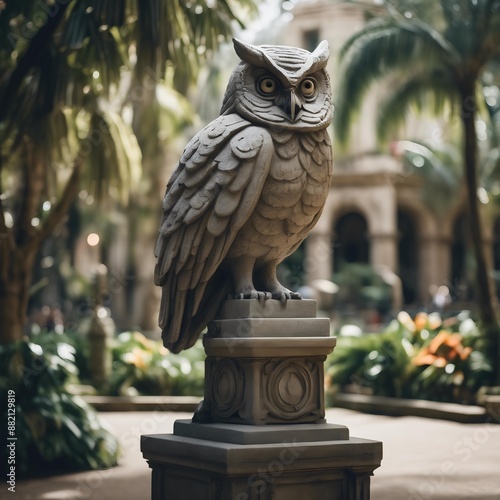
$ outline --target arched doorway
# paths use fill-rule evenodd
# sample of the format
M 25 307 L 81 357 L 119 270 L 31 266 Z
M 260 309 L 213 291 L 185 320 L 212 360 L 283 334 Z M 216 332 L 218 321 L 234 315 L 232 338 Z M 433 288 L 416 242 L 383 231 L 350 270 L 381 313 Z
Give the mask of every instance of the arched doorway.
M 368 226 L 365 218 L 360 214 L 356 212 L 349 212 L 338 219 L 335 225 L 334 231 L 333 248 L 333 268 L 335 272 L 340 270 L 343 264 L 348 263 L 369 263 L 369 257 L 370 253 L 369 249 Z
M 419 300 L 419 258 L 418 254 L 419 250 L 419 238 L 417 226 L 412 214 L 404 210 L 399 209 L 397 216 L 398 238 L 398 247 L 399 275 L 402 282 L 403 294 L 403 299 L 405 304 L 413 304 Z
M 500 300 L 500 217 L 497 217 L 494 224 L 493 229 L 493 265 L 495 281 L 497 295 Z
M 450 251 L 451 251 L 450 282 L 450 292 L 454 300 L 467 300 L 468 293 L 467 286 L 468 277 L 467 274 L 467 261 L 469 234 L 466 214 L 462 213 L 456 217 L 453 227 L 452 241 Z

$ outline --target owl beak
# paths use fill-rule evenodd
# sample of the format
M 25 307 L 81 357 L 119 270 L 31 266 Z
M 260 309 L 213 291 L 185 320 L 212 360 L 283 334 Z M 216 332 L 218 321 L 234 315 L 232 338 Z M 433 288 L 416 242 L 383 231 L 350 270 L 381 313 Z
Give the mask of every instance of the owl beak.
M 290 92 L 290 117 L 292 121 L 295 121 L 299 113 L 302 108 L 302 104 L 301 102 L 292 89 Z
M 294 122 L 297 118 L 299 113 L 302 108 L 302 103 L 295 93 L 296 92 L 292 89 L 282 93 L 281 93 L 279 97 L 275 102 L 290 118 Z

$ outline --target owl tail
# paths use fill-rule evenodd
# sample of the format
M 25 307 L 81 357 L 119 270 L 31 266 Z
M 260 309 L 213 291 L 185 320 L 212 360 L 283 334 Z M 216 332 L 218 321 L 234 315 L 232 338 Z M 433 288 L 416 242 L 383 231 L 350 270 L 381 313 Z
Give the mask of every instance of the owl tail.
M 169 308 L 170 312 L 166 325 L 162 332 L 162 337 L 165 347 L 174 353 L 178 353 L 193 346 L 208 323 L 215 318 L 227 296 L 231 291 L 231 281 L 227 273 L 219 269 L 208 282 L 197 310 L 193 315 L 195 299 L 195 294 L 194 290 L 176 292 L 175 299 L 164 293 L 162 297 L 161 309 L 165 311 L 168 299 L 174 299 Z M 183 318 L 178 317 L 181 313 Z

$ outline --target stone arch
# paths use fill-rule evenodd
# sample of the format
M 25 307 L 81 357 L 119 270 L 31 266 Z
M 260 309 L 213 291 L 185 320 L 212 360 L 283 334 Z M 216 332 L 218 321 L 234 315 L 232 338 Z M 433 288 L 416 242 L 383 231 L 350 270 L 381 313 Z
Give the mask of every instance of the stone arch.
M 416 292 L 416 300 L 422 305 L 428 303 L 432 298 L 435 288 L 449 282 L 450 254 L 450 244 L 452 231 L 451 224 L 446 217 L 432 212 L 423 204 L 420 192 L 409 193 L 403 190 L 398 195 L 398 213 L 402 211 L 409 214 L 413 218 L 415 235 L 414 242 L 416 255 L 412 256 L 413 262 L 417 261 L 417 276 L 401 276 L 402 280 L 408 282 L 408 277 L 417 281 Z M 401 219 L 398 230 L 398 259 L 401 264 L 398 269 L 399 275 L 404 274 L 405 258 L 407 269 L 412 260 L 401 254 L 405 252 L 401 246 Z M 408 290 L 406 290 L 404 301 L 408 301 Z
M 495 218 L 493 225 L 492 244 L 492 253 L 493 269 L 495 273 L 495 285 L 497 297 L 500 299 L 500 215 Z
M 397 224 L 398 236 L 397 240 L 398 250 L 398 274 L 402 282 L 403 294 L 403 299 L 405 304 L 412 304 L 418 301 L 420 297 L 420 285 L 419 278 L 421 265 L 419 251 L 421 242 L 420 229 L 419 224 L 413 212 L 402 207 L 398 207 L 397 218 Z
M 496 271 L 500 271 L 500 216 L 496 216 L 493 226 L 493 269 Z
M 369 263 L 370 259 L 370 250 L 368 224 L 366 217 L 357 210 L 345 210 L 342 214 L 336 218 L 333 230 L 333 236 L 332 240 L 333 250 L 333 270 L 337 272 L 343 263 Z
M 422 202 L 420 198 L 420 194 L 419 193 L 412 196 L 404 196 L 402 193 L 398 198 L 398 210 L 404 211 L 412 216 L 417 226 L 417 230 L 423 241 L 424 240 L 437 237 L 439 235 L 438 222 L 433 215 Z
M 465 211 L 461 211 L 456 214 L 452 224 L 451 240 L 450 247 L 450 261 L 449 278 L 452 290 L 462 290 L 466 284 L 467 278 L 467 261 L 469 234 L 468 230 L 467 215 Z

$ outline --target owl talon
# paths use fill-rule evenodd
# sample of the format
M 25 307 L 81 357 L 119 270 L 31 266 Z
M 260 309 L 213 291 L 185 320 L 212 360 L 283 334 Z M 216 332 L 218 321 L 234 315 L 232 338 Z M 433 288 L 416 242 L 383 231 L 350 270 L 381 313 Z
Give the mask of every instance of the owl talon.
M 277 290 L 272 293 L 272 298 L 278 300 L 283 304 L 285 304 L 287 300 L 298 300 L 302 299 L 301 295 L 299 293 L 290 291 L 288 290 Z
M 272 294 L 269 292 L 263 292 L 255 290 L 253 290 L 249 292 L 243 292 L 235 294 L 234 297 L 236 299 L 256 299 L 260 301 L 265 301 L 272 298 Z

